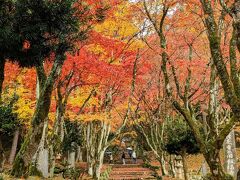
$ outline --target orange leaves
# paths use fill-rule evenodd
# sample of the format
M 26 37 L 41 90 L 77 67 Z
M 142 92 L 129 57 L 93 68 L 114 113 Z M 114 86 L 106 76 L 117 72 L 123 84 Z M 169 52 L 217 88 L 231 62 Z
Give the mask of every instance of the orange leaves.
M 105 97 L 110 88 L 113 88 L 116 95 L 113 96 L 114 107 L 120 109 L 121 113 L 126 109 L 124 108 L 119 108 L 126 102 L 132 77 L 133 62 L 136 57 L 136 51 L 138 46 L 137 42 L 132 46 L 133 40 L 129 43 L 128 39 L 136 33 L 131 23 L 127 22 L 127 18 L 131 12 L 127 12 L 128 8 L 124 8 L 123 4 L 127 2 L 114 1 L 110 1 L 107 3 L 113 3 L 112 8 L 107 11 L 111 12 L 106 16 L 105 22 L 95 26 L 90 35 L 88 40 L 83 44 L 79 44 L 79 50 L 74 55 L 70 54 L 67 54 L 67 59 L 64 64 L 60 81 L 64 80 L 69 73 L 73 71 L 73 76 L 69 84 L 69 88 L 76 86 L 69 99 L 66 113 L 68 117 L 75 119 L 81 119 L 86 121 L 96 119 L 107 120 L 106 110 L 103 107 Z M 95 88 L 96 93 L 87 102 L 82 113 L 78 115 L 80 108 L 84 103 L 93 88 Z M 111 112 L 111 115 L 117 122 L 122 120 L 116 112 Z M 66 93 L 67 89 L 61 88 L 62 94 Z M 126 24 L 120 24 L 124 18 L 125 20 Z M 88 3 L 97 3 L 99 2 L 88 1 Z M 124 9 L 124 13 L 120 11 Z M 116 29 L 118 32 L 114 33 Z
M 30 49 L 30 42 L 26 40 L 23 42 L 23 51 L 28 51 L 26 50 Z
M 5 65 L 5 74 L 4 72 L 5 76 L 4 84 L 5 88 L 7 86 L 15 80 L 19 74 L 21 70 L 17 64 L 16 63 L 12 63 L 8 62 Z

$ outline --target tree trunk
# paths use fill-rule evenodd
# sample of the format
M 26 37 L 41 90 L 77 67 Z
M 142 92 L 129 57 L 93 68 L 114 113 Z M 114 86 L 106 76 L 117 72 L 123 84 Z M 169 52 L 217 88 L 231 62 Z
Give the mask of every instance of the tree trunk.
M 2 91 L 4 79 L 4 75 L 5 63 L 6 62 L 4 58 L 2 57 L 0 57 L 0 104 L 2 101 Z
M 96 158 L 96 161 L 93 167 L 93 179 L 95 180 L 99 180 L 100 178 L 102 165 L 103 163 L 104 152 L 106 151 L 102 150 L 100 153 L 98 158 Z
M 12 164 L 14 160 L 16 154 L 18 142 L 19 136 L 19 129 L 18 127 L 16 131 L 15 131 L 13 140 L 11 150 L 10 155 L 8 160 L 9 164 Z
M 173 158 L 171 154 L 170 156 L 169 163 L 169 174 L 173 177 L 177 176 L 176 175 L 175 169 L 174 156 Z
M 55 164 L 55 159 L 56 161 L 54 154 L 53 145 L 50 145 L 49 149 L 50 151 L 49 156 L 50 154 L 49 161 L 49 177 L 52 178 L 53 178 L 54 174 Z
M 182 160 L 183 165 L 184 175 L 185 180 L 188 180 L 188 170 L 186 160 L 186 150 L 183 150 L 181 154 Z
M 42 135 L 41 141 L 40 141 L 38 149 L 36 153 L 33 158 L 33 166 L 35 166 L 34 169 L 36 169 L 41 173 L 43 177 L 48 178 L 48 162 L 49 164 L 48 157 L 49 151 L 47 147 L 47 139 L 48 127 L 48 123 L 47 119 L 44 123 L 44 125 Z M 35 175 L 33 171 L 32 175 Z
M 2 91 L 4 78 L 4 74 L 5 62 L 6 62 L 4 58 L 1 55 L 0 60 L 0 104 L 2 101 Z M 2 145 L 2 141 L 0 138 L 0 173 L 3 169 L 3 166 L 6 158 L 5 157 L 4 151 Z
M 205 159 L 207 162 L 209 166 L 211 173 L 211 177 L 212 179 L 210 180 L 221 180 L 225 179 L 225 174 L 223 170 L 223 168 L 221 164 L 220 157 L 220 151 L 219 149 L 215 149 L 215 150 L 212 151 L 214 152 L 209 152 L 204 154 Z
M 165 162 L 164 158 L 161 156 L 157 158 L 157 159 L 160 164 L 162 176 L 165 176 L 167 171 L 166 172 Z
M 137 128 L 139 128 L 139 131 L 143 134 L 144 138 L 146 141 L 151 150 L 153 151 L 159 163 L 160 163 L 162 175 L 167 175 L 167 172 L 165 166 L 164 153 L 162 147 L 163 127 L 161 131 L 158 130 L 162 128 L 158 126 L 160 125 L 155 125 L 155 127 L 153 128 L 151 127 L 147 129 L 147 130 L 139 124 L 137 124 Z M 150 133 L 148 133 L 148 132 L 150 128 Z
M 42 134 L 41 128 L 42 130 L 43 125 L 40 125 L 34 132 L 32 128 L 30 130 L 26 136 L 24 141 L 22 145 L 20 150 L 17 155 L 14 162 L 11 174 L 16 177 L 20 177 L 25 176 L 25 177 L 29 176 L 29 167 L 32 162 L 32 158 L 33 156 L 36 152 L 38 147 L 38 143 L 36 142 L 39 142 L 41 138 L 41 132 Z M 34 143 L 29 143 L 32 142 Z
M 49 150 L 47 149 L 41 149 L 38 156 L 37 163 L 37 167 L 36 167 L 39 172 L 41 172 L 42 176 L 42 177 L 47 178 L 48 178 L 49 174 Z
M 161 153 L 161 160 L 160 158 L 161 166 L 162 174 L 163 176 L 167 175 L 166 165 L 164 157 L 164 152 L 163 151 L 159 153 Z
M 93 179 L 95 180 L 99 180 L 100 178 L 100 164 L 95 164 L 93 168 Z
M 235 0 L 235 2 L 232 10 L 233 14 L 233 25 L 235 29 L 236 33 L 236 41 L 238 50 L 240 53 L 240 2 L 239 0 Z
M 77 162 L 82 162 L 83 161 L 82 154 L 82 150 L 80 146 L 78 146 L 77 153 L 76 163 Z
M 32 122 L 32 126 L 28 133 L 14 162 L 13 168 L 11 174 L 16 177 L 20 177 L 23 176 L 27 177 L 32 173 L 34 172 L 31 171 L 36 171 L 31 167 L 32 161 L 32 159 L 38 148 L 39 144 L 41 140 L 44 124 L 44 122 L 48 117 L 49 110 L 50 108 L 52 91 L 53 89 L 54 83 L 56 79 L 59 75 L 61 70 L 63 61 L 62 58 L 65 56 L 58 56 L 54 63 L 50 73 L 47 79 L 43 83 L 41 80 L 45 78 L 46 77 L 39 77 L 39 75 L 43 75 L 44 76 L 44 72 L 42 72 L 38 73 L 38 76 L 41 85 L 41 89 L 39 97 L 37 101 L 37 105 L 34 114 Z
M 61 145 L 63 141 L 64 137 L 64 113 L 62 109 L 59 107 L 61 107 L 60 104 L 58 104 L 57 109 L 56 118 L 54 126 L 53 133 L 51 140 L 50 149 L 49 167 L 50 174 L 48 175 L 51 177 L 53 177 L 54 173 L 56 157 L 60 151 Z
M 87 155 L 88 171 L 89 175 L 90 175 L 95 179 L 99 179 L 100 177 L 100 172 L 103 162 L 104 153 L 106 149 L 108 146 L 108 139 L 110 131 L 110 127 L 109 123 L 98 121 L 87 122 L 87 126 L 85 130 L 86 144 Z
M 5 156 L 4 149 L 3 151 L 1 136 L 0 138 L 0 172 L 4 171 L 3 170 L 3 167 L 6 159 Z
M 93 164 L 93 159 L 92 159 L 88 157 L 87 158 L 87 162 L 88 174 L 91 176 L 93 176 L 93 166 L 94 162 Z
M 75 151 L 71 151 L 73 152 L 68 152 L 68 167 L 71 168 L 75 168 L 75 155 L 76 155 Z

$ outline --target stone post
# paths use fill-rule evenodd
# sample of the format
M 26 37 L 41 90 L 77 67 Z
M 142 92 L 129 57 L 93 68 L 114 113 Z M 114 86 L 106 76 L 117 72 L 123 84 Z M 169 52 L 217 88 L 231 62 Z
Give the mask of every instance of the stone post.
M 237 176 L 237 167 L 236 154 L 236 150 L 235 137 L 234 130 L 232 130 L 226 138 L 224 142 L 224 167 L 226 172 L 234 177 L 235 180 Z
M 175 161 L 176 161 L 175 166 L 176 174 L 176 178 L 180 180 L 181 178 L 181 180 L 184 179 L 184 174 L 182 160 L 181 156 L 176 156 Z

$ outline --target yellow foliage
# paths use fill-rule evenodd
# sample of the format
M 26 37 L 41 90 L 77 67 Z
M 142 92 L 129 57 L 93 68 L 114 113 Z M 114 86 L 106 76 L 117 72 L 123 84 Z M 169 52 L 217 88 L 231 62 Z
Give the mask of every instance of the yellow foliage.
M 135 34 L 139 32 L 139 29 L 133 22 L 130 5 L 128 2 L 124 2 L 118 5 L 116 10 L 111 17 L 109 17 L 101 24 L 96 25 L 94 29 L 105 36 L 117 39 L 126 43 L 128 43 L 129 39 L 133 37 Z M 141 48 L 144 44 L 140 41 L 134 41 L 129 47 L 130 50 L 133 49 Z
M 94 44 L 88 46 L 88 51 L 89 51 L 95 54 L 103 55 L 107 54 L 104 52 L 106 52 L 104 48 L 101 46 L 97 44 L 98 45 L 92 45 Z
M 109 120 L 105 117 L 107 117 L 107 114 L 105 113 L 96 113 L 92 114 L 88 113 L 90 114 L 85 114 L 81 115 L 80 119 L 86 122 L 88 121 L 97 120 L 102 121 L 106 121 Z
M 24 87 L 23 83 L 22 82 L 22 76 L 19 76 L 16 80 L 12 85 L 10 84 L 5 90 L 3 94 L 3 99 L 5 103 L 9 103 L 9 101 L 13 98 L 11 97 L 17 96 L 18 98 L 18 99 L 15 103 L 13 108 L 14 112 L 18 114 L 18 117 L 21 122 L 26 125 L 29 126 L 34 112 L 35 106 L 36 101 L 32 100 L 31 97 L 33 92 L 30 90 Z
M 68 103 L 72 106 L 80 107 L 88 97 L 92 89 L 92 87 L 84 87 L 86 88 L 77 89 L 73 94 L 75 95 L 70 96 L 69 99 Z M 88 102 L 88 104 L 95 105 L 97 106 L 98 104 L 98 100 L 97 98 L 92 96 Z

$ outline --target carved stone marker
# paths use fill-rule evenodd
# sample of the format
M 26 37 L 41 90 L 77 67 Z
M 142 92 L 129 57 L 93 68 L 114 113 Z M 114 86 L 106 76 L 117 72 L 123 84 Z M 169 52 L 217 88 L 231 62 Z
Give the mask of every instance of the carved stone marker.
M 226 138 L 224 142 L 224 167 L 226 172 L 234 177 L 235 180 L 237 177 L 237 170 L 236 153 L 236 148 L 235 139 L 234 130 L 232 130 Z

